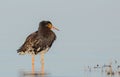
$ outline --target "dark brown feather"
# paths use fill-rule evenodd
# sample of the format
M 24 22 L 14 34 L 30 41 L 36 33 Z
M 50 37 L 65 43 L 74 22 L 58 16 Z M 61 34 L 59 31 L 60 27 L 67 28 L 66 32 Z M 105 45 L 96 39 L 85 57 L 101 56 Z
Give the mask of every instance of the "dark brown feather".
M 24 43 L 20 48 L 21 49 L 16 50 L 19 51 L 17 52 L 21 54 L 22 53 L 38 54 L 39 52 L 43 52 L 44 50 L 49 49 L 52 45 L 54 41 L 56 38 L 56 36 L 54 32 L 48 28 L 44 26 L 42 26 L 42 27 L 38 29 L 39 30 L 31 34 L 27 37 L 25 42 Z

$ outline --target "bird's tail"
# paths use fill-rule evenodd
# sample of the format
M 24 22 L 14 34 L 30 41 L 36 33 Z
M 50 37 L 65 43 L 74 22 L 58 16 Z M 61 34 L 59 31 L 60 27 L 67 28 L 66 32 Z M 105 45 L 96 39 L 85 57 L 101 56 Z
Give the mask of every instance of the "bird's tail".
M 19 50 L 18 48 L 17 53 L 19 53 L 19 55 L 24 55 L 26 53 L 20 49 Z

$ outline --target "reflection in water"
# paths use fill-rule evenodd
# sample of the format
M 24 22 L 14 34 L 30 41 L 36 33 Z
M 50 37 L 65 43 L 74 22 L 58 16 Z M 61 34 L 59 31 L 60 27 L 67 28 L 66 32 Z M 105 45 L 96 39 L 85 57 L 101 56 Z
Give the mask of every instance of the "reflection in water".
M 20 77 L 46 77 L 47 76 L 48 77 L 48 73 L 45 73 L 44 68 L 44 54 L 41 54 L 41 58 L 40 56 L 41 62 L 41 67 L 40 71 L 36 72 L 34 68 L 34 54 L 32 57 L 32 71 L 31 72 L 23 71 L 20 72 Z
M 35 55 L 32 55 L 32 67 L 31 71 L 22 71 L 19 73 L 19 77 L 48 77 L 49 74 L 44 71 L 44 53 L 41 53 L 40 57 L 41 65 L 40 71 L 36 72 L 35 69 L 35 62 L 34 64 L 35 60 Z
M 19 73 L 19 77 L 48 77 L 49 74 L 48 73 L 44 73 L 44 74 L 39 72 L 35 72 L 35 70 L 33 74 L 33 72 L 23 71 L 22 71 Z

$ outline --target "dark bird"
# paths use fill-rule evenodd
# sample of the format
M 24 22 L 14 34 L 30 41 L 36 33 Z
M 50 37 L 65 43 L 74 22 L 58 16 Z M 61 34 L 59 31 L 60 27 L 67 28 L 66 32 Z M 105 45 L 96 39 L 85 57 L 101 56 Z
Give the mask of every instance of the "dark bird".
M 55 34 L 52 30 L 53 29 L 60 30 L 56 28 L 55 28 L 50 21 L 42 21 L 39 23 L 39 27 L 38 30 L 30 34 L 26 39 L 24 43 L 17 51 L 20 55 L 24 54 L 28 54 L 27 53 L 32 55 L 32 71 L 34 74 L 34 56 L 38 54 L 39 52 L 41 57 L 41 59 L 40 57 L 41 61 L 41 72 L 44 73 L 44 55 L 51 47 L 53 43 L 56 39 L 56 35 Z

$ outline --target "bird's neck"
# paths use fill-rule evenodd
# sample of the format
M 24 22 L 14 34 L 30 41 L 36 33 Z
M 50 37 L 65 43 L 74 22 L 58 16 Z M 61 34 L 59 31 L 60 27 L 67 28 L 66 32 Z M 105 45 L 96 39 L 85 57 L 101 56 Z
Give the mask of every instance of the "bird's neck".
M 45 36 L 49 35 L 51 32 L 51 30 L 50 29 L 45 27 L 42 27 L 38 29 L 38 34 Z

